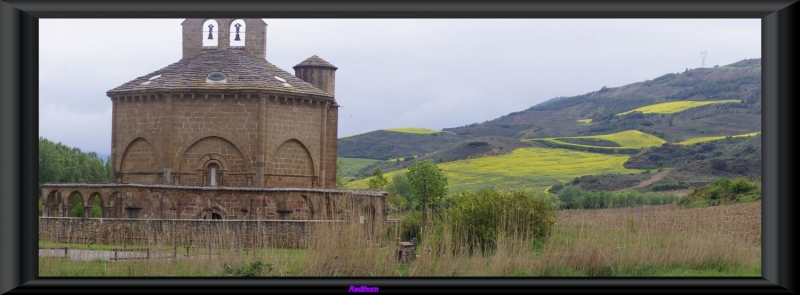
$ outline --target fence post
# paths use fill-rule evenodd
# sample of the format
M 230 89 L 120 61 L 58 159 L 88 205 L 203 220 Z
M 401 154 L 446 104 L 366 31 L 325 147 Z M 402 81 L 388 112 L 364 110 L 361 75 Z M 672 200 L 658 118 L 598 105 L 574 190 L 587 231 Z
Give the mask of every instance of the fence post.
M 65 258 L 69 257 L 68 256 L 68 247 L 66 247 L 64 248 Z
M 118 260 L 118 249 L 114 249 L 114 260 Z
M 147 248 L 147 259 L 150 259 L 150 248 Z
M 177 257 L 177 245 L 174 245 L 173 258 L 174 259 L 178 258 Z

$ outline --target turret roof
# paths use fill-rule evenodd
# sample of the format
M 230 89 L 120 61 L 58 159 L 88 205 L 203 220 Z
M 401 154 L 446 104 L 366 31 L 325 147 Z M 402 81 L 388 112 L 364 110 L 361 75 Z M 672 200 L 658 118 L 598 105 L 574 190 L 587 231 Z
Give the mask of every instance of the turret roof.
M 337 67 L 333 65 L 321 58 L 316 55 L 313 55 L 313 56 L 305 60 L 293 67 L 293 68 L 302 67 L 328 67 L 336 69 L 338 69 Z

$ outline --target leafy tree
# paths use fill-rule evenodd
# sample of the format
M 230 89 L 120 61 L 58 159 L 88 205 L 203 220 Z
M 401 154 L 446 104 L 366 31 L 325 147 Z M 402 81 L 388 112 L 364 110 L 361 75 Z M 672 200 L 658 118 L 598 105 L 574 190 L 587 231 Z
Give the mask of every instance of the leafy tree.
M 374 189 L 383 190 L 386 186 L 388 181 L 383 175 L 379 167 L 373 172 L 373 176 L 369 181 L 368 185 L 370 189 Z
M 447 193 L 447 179 L 440 168 L 431 160 L 427 160 L 414 163 L 408 169 L 406 175 L 410 183 L 412 194 L 416 200 L 421 201 L 423 210 L 422 219 L 423 228 L 427 226 L 427 213 L 429 203 L 435 206 L 440 204 L 442 199 Z
M 558 192 L 557 196 L 561 203 L 564 209 L 575 209 L 579 207 L 579 201 L 580 197 L 584 195 L 583 189 L 579 186 L 567 186 Z
M 39 141 L 38 168 L 39 176 L 38 174 L 37 192 L 41 201 L 41 186 L 45 183 L 109 183 L 110 161 L 104 164 L 95 152 L 84 153 L 80 149 L 69 147 L 60 143 L 54 143 L 40 136 Z M 76 196 L 70 216 L 81 216 L 84 214 L 83 209 L 83 205 L 80 201 Z M 99 203 L 93 206 L 93 217 L 100 217 L 102 209 Z M 41 210 L 41 204 L 39 204 L 39 210 Z
M 392 178 L 392 180 L 387 184 L 386 189 L 389 193 L 389 198 L 393 198 L 400 206 L 399 208 L 414 210 L 419 209 L 419 203 L 414 200 L 411 191 L 411 186 L 409 181 L 406 175 L 402 174 L 395 174 Z

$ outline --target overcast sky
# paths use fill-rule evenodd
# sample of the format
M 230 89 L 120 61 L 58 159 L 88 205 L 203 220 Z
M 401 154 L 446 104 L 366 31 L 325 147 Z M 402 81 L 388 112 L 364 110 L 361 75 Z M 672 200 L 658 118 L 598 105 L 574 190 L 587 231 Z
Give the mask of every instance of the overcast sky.
M 487 121 L 509 113 L 522 110 L 557 96 L 575 96 L 606 87 L 616 87 L 702 66 L 700 51 L 707 51 L 705 66 L 724 65 L 751 58 L 761 58 L 760 19 L 627 19 L 621 20 L 525 19 L 264 19 L 267 24 L 267 61 L 293 74 L 292 66 L 313 55 L 317 55 L 336 66 L 336 99 L 339 104 L 339 137 L 381 129 L 401 127 L 449 128 Z M 40 19 L 39 132 L 44 138 L 88 151 L 95 151 L 104 158 L 110 153 L 111 121 L 111 101 L 105 94 L 108 90 L 180 60 L 182 52 L 181 19 Z

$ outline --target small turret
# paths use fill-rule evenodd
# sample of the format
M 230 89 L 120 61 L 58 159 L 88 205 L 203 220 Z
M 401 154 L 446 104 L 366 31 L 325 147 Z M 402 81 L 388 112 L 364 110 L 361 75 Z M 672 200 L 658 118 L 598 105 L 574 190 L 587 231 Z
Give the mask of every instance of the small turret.
M 319 89 L 333 96 L 335 92 L 335 72 L 338 68 L 319 57 L 315 55 L 292 67 L 295 69 L 295 76 L 313 85 Z

